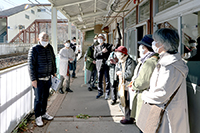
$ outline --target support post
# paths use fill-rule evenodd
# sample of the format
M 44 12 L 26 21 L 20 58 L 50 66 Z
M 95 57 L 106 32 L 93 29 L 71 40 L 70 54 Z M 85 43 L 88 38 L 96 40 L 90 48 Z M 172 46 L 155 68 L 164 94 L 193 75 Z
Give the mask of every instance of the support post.
M 78 30 L 76 26 L 76 43 L 78 46 L 78 39 L 79 41 L 78 36 Z
M 71 40 L 72 39 L 71 34 L 71 22 L 68 22 L 68 40 Z
M 52 44 L 54 51 L 55 55 L 57 55 L 57 9 L 56 8 L 52 6 L 52 8 L 51 15 L 52 13 L 51 20 L 52 23 L 51 24 L 51 36 Z

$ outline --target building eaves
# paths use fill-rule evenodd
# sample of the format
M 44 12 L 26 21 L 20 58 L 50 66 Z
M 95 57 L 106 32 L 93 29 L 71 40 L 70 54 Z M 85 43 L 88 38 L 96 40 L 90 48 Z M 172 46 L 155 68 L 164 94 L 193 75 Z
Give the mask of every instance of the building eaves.
M 12 15 L 16 14 L 25 10 L 26 9 L 24 9 L 27 4 L 24 4 L 17 6 L 6 10 L 0 11 L 0 17 L 6 17 L 4 16 L 8 17 Z M 33 7 L 37 5 L 38 4 L 34 5 L 36 4 L 29 4 L 29 6 Z

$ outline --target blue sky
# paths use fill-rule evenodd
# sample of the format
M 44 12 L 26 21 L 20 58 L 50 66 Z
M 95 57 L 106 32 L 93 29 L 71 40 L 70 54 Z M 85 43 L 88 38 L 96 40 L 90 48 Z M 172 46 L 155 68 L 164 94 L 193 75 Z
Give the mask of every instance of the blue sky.
M 38 3 L 46 4 L 46 3 L 50 4 L 50 2 L 48 0 L 0 0 L 0 4 L 1 2 L 0 6 L 0 10 L 3 9 L 3 10 L 11 8 L 22 4 L 32 4 L 30 3 L 32 2 L 36 4 L 38 4 L 36 1 L 40 2 Z M 28 1 L 32 1 L 30 2 Z

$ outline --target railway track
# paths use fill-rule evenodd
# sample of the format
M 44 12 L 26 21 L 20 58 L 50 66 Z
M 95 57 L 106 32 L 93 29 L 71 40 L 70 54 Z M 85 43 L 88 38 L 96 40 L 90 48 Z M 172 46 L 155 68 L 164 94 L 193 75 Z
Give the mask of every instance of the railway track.
M 4 55 L 0 55 L 0 70 L 3 70 L 11 67 L 16 66 L 20 64 L 28 62 L 27 61 L 28 53 L 16 53 L 14 54 Z

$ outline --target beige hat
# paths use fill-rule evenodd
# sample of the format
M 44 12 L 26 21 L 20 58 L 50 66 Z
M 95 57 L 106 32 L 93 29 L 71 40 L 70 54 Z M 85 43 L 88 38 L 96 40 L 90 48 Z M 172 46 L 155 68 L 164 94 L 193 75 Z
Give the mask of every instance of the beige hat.
M 99 34 L 98 37 L 103 37 L 105 40 L 105 36 L 103 34 Z

